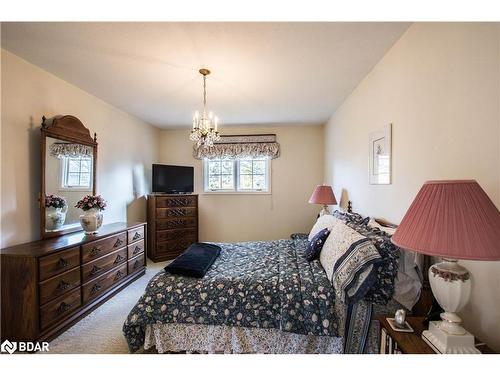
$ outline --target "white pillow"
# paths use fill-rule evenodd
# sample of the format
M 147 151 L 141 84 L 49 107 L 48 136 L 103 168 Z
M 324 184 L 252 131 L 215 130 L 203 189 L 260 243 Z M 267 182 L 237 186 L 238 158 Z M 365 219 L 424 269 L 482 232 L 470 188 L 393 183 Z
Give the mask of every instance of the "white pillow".
M 392 236 L 395 233 L 396 229 L 397 228 L 394 228 L 383 226 L 377 222 L 374 218 L 370 218 L 368 225 L 369 226 L 373 228 L 378 228 L 383 231 Z
M 331 215 L 323 215 L 319 217 L 309 233 L 308 240 L 311 241 L 311 240 L 317 233 L 326 228 L 330 229 L 334 226 L 336 222 L 341 221 L 335 217 Z

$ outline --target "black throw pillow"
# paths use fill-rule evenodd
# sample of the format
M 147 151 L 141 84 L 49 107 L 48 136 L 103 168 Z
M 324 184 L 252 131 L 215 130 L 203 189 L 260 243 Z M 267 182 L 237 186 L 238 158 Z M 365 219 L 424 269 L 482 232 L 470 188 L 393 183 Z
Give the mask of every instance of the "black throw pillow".
M 174 274 L 192 277 L 202 278 L 220 254 L 221 248 L 216 245 L 204 243 L 194 243 L 183 253 L 180 255 L 172 262 L 164 268 L 166 272 Z
M 330 233 L 330 231 L 327 227 L 319 232 L 310 240 L 306 249 L 306 260 L 311 261 L 316 259 L 320 257 L 319 256 L 324 244 Z

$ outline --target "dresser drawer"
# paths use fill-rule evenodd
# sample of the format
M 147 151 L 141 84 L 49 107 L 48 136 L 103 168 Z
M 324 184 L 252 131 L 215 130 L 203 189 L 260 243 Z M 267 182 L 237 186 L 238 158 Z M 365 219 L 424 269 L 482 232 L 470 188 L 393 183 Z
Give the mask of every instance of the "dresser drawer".
M 81 292 L 79 286 L 73 290 L 65 294 L 57 299 L 50 302 L 46 304 L 40 308 L 40 325 L 42 330 L 48 327 L 52 323 L 57 322 L 63 317 L 69 314 L 77 309 L 81 306 Z
M 186 250 L 191 244 L 196 242 L 197 240 L 195 235 L 180 238 L 173 240 L 167 241 L 157 242 L 156 247 L 156 251 L 160 254 L 170 253 L 170 254 L 174 253 L 179 254 Z
M 128 274 L 131 274 L 136 272 L 144 268 L 145 264 L 145 260 L 144 253 L 142 253 L 142 254 L 133 258 L 128 261 Z
M 99 259 L 89 263 L 82 265 L 82 282 L 84 283 L 94 278 L 103 274 L 107 271 L 110 270 L 120 264 L 126 262 L 127 258 L 127 247 L 121 249 L 107 255 Z
M 122 279 L 127 276 L 127 264 L 125 263 L 120 266 L 109 271 L 103 275 L 92 281 L 87 283 L 82 286 L 82 290 L 83 302 L 84 304 L 88 302 L 102 294 L 113 285 Z
M 158 242 L 169 241 L 179 239 L 184 237 L 188 237 L 191 238 L 196 236 L 196 228 L 189 228 L 187 229 L 177 229 L 157 231 L 156 234 L 156 239 Z
M 197 217 L 179 217 L 181 218 L 161 219 L 156 221 L 156 226 L 157 230 L 182 229 L 181 228 L 197 228 Z
M 197 196 L 181 196 L 179 197 L 156 197 L 156 207 L 160 208 L 169 207 L 197 207 Z
M 160 219 L 163 218 L 167 218 L 188 217 L 192 217 L 196 216 L 197 212 L 197 208 L 193 207 L 180 207 L 178 208 L 157 208 L 156 211 L 156 217 Z
M 39 276 L 40 282 L 44 280 L 73 268 L 80 265 L 80 254 L 79 247 L 75 247 L 70 249 L 58 252 L 52 255 L 42 257 L 39 261 Z
M 124 232 L 113 236 L 98 240 L 87 243 L 82 246 L 82 263 L 86 263 L 92 261 L 120 248 L 126 246 L 127 242 L 127 234 L 128 233 Z
M 144 240 L 142 240 L 127 246 L 129 247 L 128 248 L 128 258 L 130 259 L 134 257 L 139 254 L 144 252 Z
M 141 226 L 128 231 L 128 243 L 130 244 L 134 242 L 139 240 L 144 239 L 144 226 Z
M 39 283 L 39 292 L 40 304 L 42 305 L 53 299 L 62 295 L 68 291 L 73 289 L 78 286 L 80 286 L 80 267 L 77 267 L 71 270 L 70 270 Z

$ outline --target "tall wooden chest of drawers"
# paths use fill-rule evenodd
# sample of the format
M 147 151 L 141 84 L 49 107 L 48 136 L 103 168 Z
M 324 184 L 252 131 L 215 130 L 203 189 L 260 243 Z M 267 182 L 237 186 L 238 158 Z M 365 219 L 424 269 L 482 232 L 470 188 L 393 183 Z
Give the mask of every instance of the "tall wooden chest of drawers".
M 145 273 L 145 260 L 146 232 L 145 223 L 114 223 L 102 227 L 96 235 L 85 235 L 81 231 L 57 237 L 14 246 L 0 250 L 1 272 L 1 341 L 7 339 L 17 341 L 48 341 L 83 317 L 127 285 Z
M 198 195 L 152 194 L 148 196 L 148 258 L 155 262 L 173 259 L 183 252 L 189 245 L 198 241 Z

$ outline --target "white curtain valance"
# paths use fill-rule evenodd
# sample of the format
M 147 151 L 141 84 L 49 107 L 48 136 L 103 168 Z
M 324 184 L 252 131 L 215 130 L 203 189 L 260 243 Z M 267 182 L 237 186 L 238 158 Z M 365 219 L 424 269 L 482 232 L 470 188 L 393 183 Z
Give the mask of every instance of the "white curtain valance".
M 93 148 L 85 145 L 72 143 L 54 143 L 49 147 L 50 155 L 57 158 L 70 157 L 93 157 Z
M 276 139 L 276 134 L 267 134 L 265 135 L 246 135 L 224 136 L 211 147 L 200 146 L 194 145 L 193 157 L 197 159 L 209 158 L 207 159 L 222 158 L 237 158 L 250 157 L 254 158 L 259 157 L 268 157 L 272 159 L 276 158 L 280 156 L 280 146 Z

